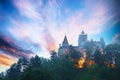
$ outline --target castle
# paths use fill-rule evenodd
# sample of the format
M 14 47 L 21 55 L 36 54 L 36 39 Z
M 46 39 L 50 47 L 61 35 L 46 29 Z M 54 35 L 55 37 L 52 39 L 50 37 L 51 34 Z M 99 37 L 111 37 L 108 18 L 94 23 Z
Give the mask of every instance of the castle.
M 103 50 L 105 46 L 105 42 L 103 38 L 100 38 L 100 41 L 93 41 L 93 40 L 92 38 L 90 42 L 88 39 L 87 34 L 86 35 L 84 31 L 83 30 L 79 36 L 78 41 L 78 46 L 72 46 L 74 49 L 82 53 L 86 52 L 87 54 L 86 49 L 89 48 L 92 50 L 91 53 L 93 55 L 96 49 L 99 48 L 101 50 Z M 67 38 L 66 34 L 62 43 L 62 45 L 59 45 L 58 54 L 58 56 L 61 56 L 65 54 L 68 54 L 70 50 L 70 46 L 71 46 L 68 41 Z

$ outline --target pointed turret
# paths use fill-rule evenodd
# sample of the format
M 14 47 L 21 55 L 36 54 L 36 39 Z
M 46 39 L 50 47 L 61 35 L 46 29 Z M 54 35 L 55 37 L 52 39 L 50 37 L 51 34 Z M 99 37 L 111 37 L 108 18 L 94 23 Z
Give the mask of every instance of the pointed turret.
M 62 43 L 62 46 L 68 46 L 69 44 L 66 36 L 66 34 Z
M 85 34 L 84 30 L 82 30 L 81 34 Z

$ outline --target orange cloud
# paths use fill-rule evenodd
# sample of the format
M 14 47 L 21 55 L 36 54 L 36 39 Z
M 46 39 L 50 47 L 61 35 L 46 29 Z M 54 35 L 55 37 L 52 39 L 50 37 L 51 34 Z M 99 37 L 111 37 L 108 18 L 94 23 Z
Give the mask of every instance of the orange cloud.
M 3 54 L 0 54 L 0 65 L 6 66 L 10 66 L 15 62 L 10 58 L 8 57 Z
M 47 34 L 45 36 L 46 43 L 47 45 L 47 49 L 49 52 L 53 50 L 56 51 L 57 51 L 57 48 L 55 44 L 55 41 L 49 32 L 47 32 Z

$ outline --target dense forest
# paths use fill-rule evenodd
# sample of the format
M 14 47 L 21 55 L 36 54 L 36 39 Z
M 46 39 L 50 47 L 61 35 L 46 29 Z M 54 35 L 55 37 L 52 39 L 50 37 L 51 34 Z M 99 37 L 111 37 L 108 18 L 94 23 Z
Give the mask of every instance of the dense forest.
M 110 44 L 106 46 L 102 54 L 99 49 L 96 49 L 95 53 L 93 55 L 89 54 L 91 53 L 91 47 L 88 46 L 86 49 L 87 51 L 87 56 L 84 62 L 83 59 L 82 61 L 83 54 L 77 53 L 79 52 L 73 49 L 71 45 L 70 54 L 67 54 L 61 57 L 58 57 L 56 52 L 54 51 L 51 52 L 51 58 L 49 59 L 43 58 L 36 55 L 37 56 L 33 57 L 29 60 L 25 59 L 27 58 L 22 58 L 20 59 L 8 69 L 5 73 L 1 73 L 0 76 L 0 80 L 120 80 L 120 45 L 118 44 Z M 83 63 L 81 62 L 83 61 Z M 79 63 L 80 62 L 82 63 Z

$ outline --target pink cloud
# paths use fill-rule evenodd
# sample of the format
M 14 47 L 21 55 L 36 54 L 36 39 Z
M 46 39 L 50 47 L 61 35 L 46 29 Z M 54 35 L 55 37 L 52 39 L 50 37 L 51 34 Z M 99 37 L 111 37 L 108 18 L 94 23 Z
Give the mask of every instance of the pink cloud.
M 113 37 L 112 42 L 115 43 L 120 43 L 120 34 L 117 34 Z
M 15 0 L 14 2 L 16 6 L 20 12 L 22 18 L 26 17 L 30 19 L 32 21 L 26 21 L 11 19 L 12 25 L 13 23 L 12 29 L 10 26 L 9 31 L 9 32 L 17 38 L 19 38 L 24 41 L 26 42 L 29 41 L 34 44 L 35 43 L 40 44 L 38 45 L 42 46 L 42 50 L 40 53 L 47 50 L 48 47 L 46 47 L 46 38 L 44 38 L 44 34 L 47 34 L 45 30 L 49 30 L 50 33 L 48 34 L 52 35 L 52 39 L 56 42 L 55 43 L 54 45 L 58 47 L 59 43 L 61 43 L 65 34 L 68 36 L 68 40 L 73 44 L 77 44 L 77 41 L 79 33 L 83 30 L 87 33 L 87 34 L 92 35 L 100 34 L 103 30 L 107 28 L 112 28 L 106 25 L 110 20 L 114 18 L 114 16 L 109 14 L 110 9 L 107 9 L 109 8 L 105 6 L 107 5 L 105 2 L 101 1 L 96 2 L 96 0 L 93 0 L 93 3 L 91 4 L 90 0 L 86 0 L 85 2 L 84 9 L 79 9 L 76 11 L 74 11 L 74 12 L 69 9 L 64 10 L 64 12 L 67 16 L 64 16 L 63 11 L 59 8 L 63 6 L 61 5 L 64 4 L 64 0 L 63 0 L 59 2 L 56 0 L 49 0 L 46 4 L 41 1 L 43 0 L 37 0 L 37 3 L 32 3 L 32 1 L 30 0 L 21 0 L 17 1 Z M 69 14 L 66 13 L 71 13 Z M 52 40 L 48 41 L 49 42 Z M 27 39 L 29 40 L 26 40 Z

